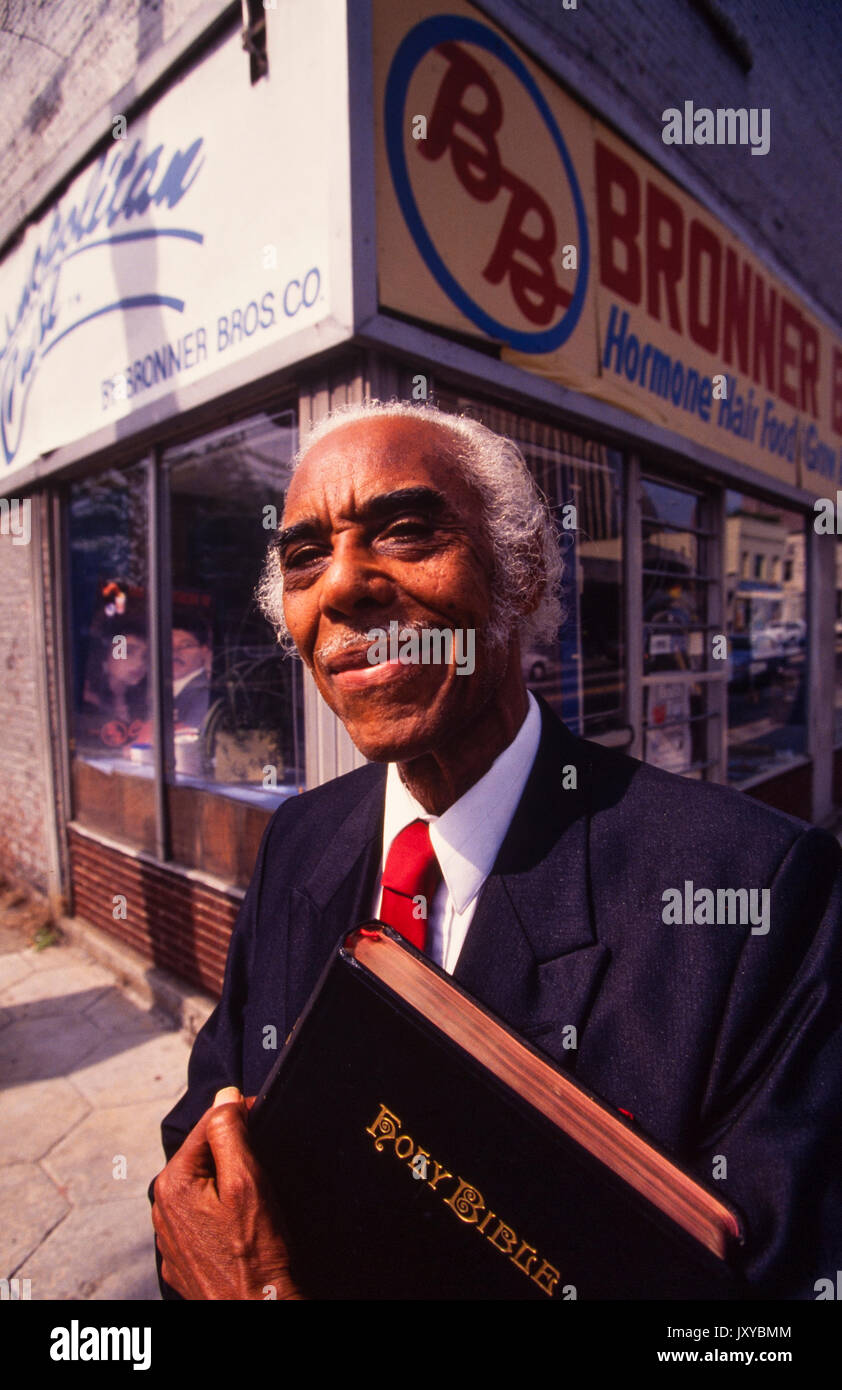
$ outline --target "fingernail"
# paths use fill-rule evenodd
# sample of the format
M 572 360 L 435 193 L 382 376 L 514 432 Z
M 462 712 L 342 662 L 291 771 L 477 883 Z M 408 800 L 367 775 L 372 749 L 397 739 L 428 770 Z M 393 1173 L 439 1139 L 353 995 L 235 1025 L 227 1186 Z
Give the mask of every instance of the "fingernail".
M 241 1101 L 242 1097 L 238 1087 L 230 1086 L 219 1089 L 214 1098 L 213 1105 L 214 1107 L 228 1103 Z

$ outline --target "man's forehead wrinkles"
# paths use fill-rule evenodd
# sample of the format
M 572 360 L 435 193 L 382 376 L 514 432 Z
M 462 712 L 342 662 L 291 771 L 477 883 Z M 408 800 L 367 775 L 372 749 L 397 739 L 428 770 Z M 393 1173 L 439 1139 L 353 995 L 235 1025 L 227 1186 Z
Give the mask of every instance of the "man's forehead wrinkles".
M 282 529 L 279 535 L 279 544 L 285 544 L 301 535 L 324 531 L 340 523 L 351 524 L 380 519 L 407 508 L 416 508 L 439 516 L 448 513 L 451 509 L 446 496 L 436 488 L 425 485 L 415 485 L 407 487 L 375 492 L 369 495 L 351 496 L 343 501 L 328 522 L 328 516 L 332 509 L 327 506 L 323 515 L 315 514 L 297 520 Z

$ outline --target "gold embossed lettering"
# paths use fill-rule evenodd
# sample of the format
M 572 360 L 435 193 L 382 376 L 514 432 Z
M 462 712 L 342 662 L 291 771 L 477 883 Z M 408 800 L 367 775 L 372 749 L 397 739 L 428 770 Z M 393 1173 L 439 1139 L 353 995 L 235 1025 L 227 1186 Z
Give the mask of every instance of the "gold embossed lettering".
M 536 1273 L 530 1276 L 535 1283 L 546 1293 L 550 1296 L 553 1294 L 554 1288 L 560 1277 L 560 1272 L 544 1260 L 541 1266 Z
M 511 1255 L 517 1245 L 517 1238 L 515 1232 L 500 1219 L 494 1232 L 488 1238 L 491 1244 L 504 1253 Z M 501 1239 L 506 1243 L 504 1245 L 499 1243 Z
M 537 1257 L 537 1250 L 529 1245 L 523 1241 L 516 1255 L 512 1256 L 513 1263 L 526 1274 L 530 1275 L 531 1271 L 531 1267 Z M 523 1256 L 528 1251 L 528 1258 L 526 1264 L 522 1263 Z
M 375 1137 L 374 1147 L 378 1152 L 382 1152 L 384 1144 L 395 1140 L 399 1132 L 401 1122 L 397 1116 L 381 1103 L 380 1111 L 371 1126 L 367 1127 L 366 1132 Z
M 440 1180 L 452 1177 L 452 1173 L 445 1170 L 443 1166 L 436 1160 L 432 1160 L 435 1171 L 433 1177 L 428 1180 L 431 1188 L 435 1190 L 437 1185 Z
M 460 1178 L 458 1187 L 451 1197 L 445 1203 L 454 1210 L 461 1220 L 467 1223 L 472 1223 L 478 1220 L 477 1212 L 484 1209 L 484 1200 L 481 1194 L 468 1182 Z
M 485 1204 L 482 1193 L 466 1179 L 455 1177 L 456 1186 L 449 1198 L 439 1194 L 464 1224 L 472 1225 L 549 1297 L 553 1297 L 561 1276 L 559 1270 L 538 1255 L 536 1248 L 521 1240 L 512 1228 Z M 429 1187 L 435 1191 L 443 1180 L 453 1179 L 454 1175 L 437 1160 L 431 1158 L 429 1151 L 419 1147 L 408 1133 L 403 1133 L 401 1118 L 382 1103 L 378 1113 L 366 1132 L 373 1137 L 375 1150 L 381 1153 L 387 1144 L 393 1144 L 396 1156 L 402 1161 L 408 1161 L 414 1177 L 425 1179 Z M 564 1297 L 577 1297 L 574 1285 L 564 1285 Z M 434 1170 L 432 1176 L 428 1177 L 428 1159 Z

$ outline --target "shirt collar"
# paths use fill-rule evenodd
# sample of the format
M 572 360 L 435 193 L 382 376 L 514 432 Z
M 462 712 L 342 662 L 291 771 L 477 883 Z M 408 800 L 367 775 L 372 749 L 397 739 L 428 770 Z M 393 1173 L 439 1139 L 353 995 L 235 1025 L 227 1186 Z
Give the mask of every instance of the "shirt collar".
M 193 671 L 184 676 L 173 681 L 173 693 L 176 697 L 191 682 L 196 679 L 199 674 L 205 674 L 202 668 L 197 671 Z
M 527 692 L 528 712 L 515 738 L 500 754 L 482 778 L 440 816 L 436 817 L 422 808 L 402 782 L 396 764 L 388 764 L 384 816 L 383 865 L 393 840 L 402 829 L 418 818 L 430 823 L 430 838 L 450 897 L 457 912 L 462 913 L 476 896 L 490 873 L 521 796 L 536 756 L 541 737 L 541 718 L 539 706 L 531 692 Z

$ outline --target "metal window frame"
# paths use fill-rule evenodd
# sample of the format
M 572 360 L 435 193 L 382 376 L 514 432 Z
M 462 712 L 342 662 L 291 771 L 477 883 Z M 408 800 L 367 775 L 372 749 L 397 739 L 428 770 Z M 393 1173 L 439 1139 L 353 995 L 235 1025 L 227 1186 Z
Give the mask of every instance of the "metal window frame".
M 155 813 L 155 861 L 173 867 L 167 788 L 174 784 L 174 743 L 172 735 L 172 622 L 171 515 L 167 466 L 162 455 L 174 444 L 200 438 L 216 428 L 235 427 L 259 414 L 286 411 L 298 418 L 298 390 L 295 383 L 273 383 L 260 398 L 243 400 L 240 409 L 220 411 L 219 402 L 211 402 L 186 435 L 173 429 L 173 420 L 166 421 L 159 438 L 142 450 L 125 452 L 117 461 L 100 453 L 70 474 L 50 480 L 47 491 L 51 508 L 51 591 L 56 659 L 59 733 L 61 756 L 57 770 L 66 809 L 66 823 L 59 831 L 64 896 L 72 913 L 72 878 L 66 848 L 66 828 L 76 823 L 72 773 L 73 655 L 71 645 L 75 630 L 70 579 L 70 490 L 73 483 L 90 479 L 113 467 L 122 474 L 133 468 L 144 468 L 147 512 L 146 560 L 148 581 L 146 609 L 150 648 L 149 660 Z M 126 854 L 146 853 L 124 844 Z M 79 829 L 98 838 L 100 833 L 80 825 Z M 302 729 L 303 757 L 307 756 L 306 734 Z
M 249 54 L 250 76 L 252 86 L 268 75 L 269 69 L 267 46 L 267 29 L 266 6 L 262 0 L 241 0 L 242 22 L 241 36 L 243 49 Z
M 634 741 L 635 755 L 645 760 L 647 729 L 670 727 L 666 725 L 652 726 L 644 717 L 644 691 L 655 684 L 702 685 L 705 691 L 705 712 L 672 724 L 705 724 L 705 757 L 691 764 L 685 771 L 702 770 L 707 781 L 723 783 L 727 782 L 727 669 L 713 669 L 710 649 L 705 650 L 704 670 L 644 674 L 642 644 L 643 626 L 643 578 L 654 572 L 643 566 L 644 529 L 648 523 L 663 530 L 659 523 L 643 515 L 642 502 L 643 483 L 649 481 L 696 497 L 700 524 L 695 527 L 683 527 L 677 523 L 664 523 L 668 528 L 693 534 L 705 549 L 707 573 L 681 576 L 689 581 L 706 584 L 706 619 L 692 627 L 707 632 L 722 630 L 725 603 L 724 542 L 725 487 L 710 478 L 691 480 L 676 474 L 656 461 L 638 458 L 638 476 L 635 496 L 638 515 L 639 564 L 631 587 L 639 591 L 639 664 L 636 671 L 639 694 L 638 736 Z
M 155 853 L 160 862 L 169 862 L 172 857 L 167 790 L 174 768 L 173 754 L 171 628 L 172 611 L 171 596 L 171 543 L 169 491 L 161 458 L 162 448 L 159 443 L 145 461 L 147 473 L 147 564 L 148 574 L 147 597 L 147 615 L 150 645 L 150 685 L 152 694 L 153 770 L 155 790 Z
M 66 486 L 50 484 L 47 489 L 50 518 L 50 567 L 49 578 L 53 624 L 51 636 L 56 664 L 56 705 L 58 764 L 55 773 L 62 795 L 62 804 L 67 822 L 73 821 L 75 815 L 71 769 L 71 737 L 68 713 L 71 706 L 70 667 L 68 647 L 72 624 L 72 615 L 69 560 L 68 509 L 65 503 Z M 63 897 L 70 915 L 74 912 L 72 879 L 65 826 L 58 825 Z

